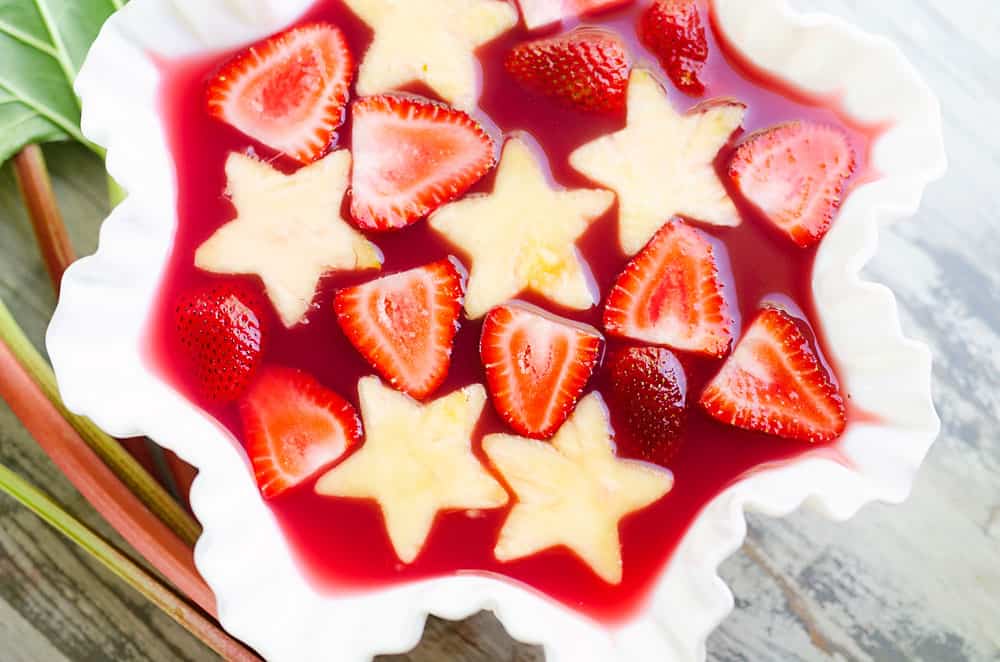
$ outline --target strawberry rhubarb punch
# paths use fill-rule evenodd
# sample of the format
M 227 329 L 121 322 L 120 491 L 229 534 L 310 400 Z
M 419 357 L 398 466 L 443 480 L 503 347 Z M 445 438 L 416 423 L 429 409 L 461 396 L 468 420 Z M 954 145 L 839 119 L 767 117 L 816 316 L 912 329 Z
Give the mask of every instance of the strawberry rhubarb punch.
M 148 360 L 177 390 L 229 430 L 303 573 L 319 591 L 349 593 L 458 573 L 483 573 L 517 582 L 602 622 L 618 622 L 635 612 L 698 513 L 719 493 L 751 473 L 815 453 L 837 457 L 836 442 L 855 416 L 816 315 L 810 286 L 814 257 L 850 191 L 872 176 L 866 161 L 875 130 L 851 122 L 833 102 L 812 98 L 755 71 L 718 31 L 710 4 L 699 0 L 323 0 L 287 30 L 227 53 L 163 63 L 162 110 L 176 169 L 178 225 L 173 250 L 149 327 Z

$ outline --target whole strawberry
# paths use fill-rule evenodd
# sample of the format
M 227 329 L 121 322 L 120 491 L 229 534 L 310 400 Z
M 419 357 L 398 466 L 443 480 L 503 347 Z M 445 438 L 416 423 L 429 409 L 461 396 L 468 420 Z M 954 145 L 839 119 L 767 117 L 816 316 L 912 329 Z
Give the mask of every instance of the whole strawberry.
M 632 347 L 613 354 L 609 367 L 611 379 L 611 400 L 616 417 L 617 440 L 620 448 L 627 454 L 660 464 L 667 464 L 678 450 L 686 418 L 687 382 L 685 372 L 678 358 L 668 349 L 656 347 Z
M 245 390 L 260 365 L 266 334 L 265 312 L 267 305 L 262 296 L 246 284 L 226 281 L 214 284 L 188 293 L 181 297 L 175 308 L 175 321 L 177 337 L 184 360 L 202 395 L 215 402 L 230 402 L 238 398 Z
M 504 65 L 509 74 L 524 88 L 536 93 L 554 98 L 571 107 L 588 112 L 618 113 L 624 110 L 630 65 L 624 46 L 618 38 L 608 31 L 590 28 L 581 28 L 561 36 L 524 43 L 511 50 L 505 58 Z
M 705 30 L 699 12 L 697 0 L 655 0 L 640 18 L 639 33 L 640 39 L 657 57 L 662 67 L 677 87 L 686 93 L 697 97 L 705 93 L 705 87 L 700 79 L 700 75 L 708 58 L 709 52 Z

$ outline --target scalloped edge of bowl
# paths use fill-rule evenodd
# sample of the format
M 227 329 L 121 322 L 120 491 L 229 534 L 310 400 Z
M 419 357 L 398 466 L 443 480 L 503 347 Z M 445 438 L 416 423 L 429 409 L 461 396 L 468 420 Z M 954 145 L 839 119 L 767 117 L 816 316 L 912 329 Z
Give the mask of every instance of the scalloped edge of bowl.
M 743 544 L 746 508 L 781 517 L 808 502 L 833 519 L 847 519 L 868 502 L 902 502 L 940 427 L 931 398 L 931 355 L 926 347 L 903 337 L 892 292 L 860 278 L 860 271 L 876 252 L 879 226 L 916 214 L 925 187 L 946 171 L 939 102 L 895 45 L 826 15 L 796 13 L 782 0 L 714 0 L 718 22 L 733 44 L 757 65 L 803 89 L 823 94 L 841 93 L 846 110 L 859 120 L 893 122 L 872 149 L 873 165 L 883 177 L 852 192 L 819 252 L 813 275 L 813 288 L 821 323 L 854 403 L 879 417 L 879 424 L 852 423 L 837 446 L 852 466 L 851 470 L 817 452 L 787 465 L 754 473 L 710 501 L 686 535 L 639 614 L 622 626 L 604 627 L 514 582 L 483 575 L 459 575 L 350 595 L 322 595 L 299 572 L 274 518 L 256 490 L 247 458 L 222 428 L 152 373 L 140 355 L 144 331 L 176 228 L 176 181 L 157 105 L 159 73 L 149 53 L 180 57 L 256 40 L 294 21 L 312 0 L 133 0 L 108 21 L 92 48 L 75 86 L 83 102 L 83 134 L 108 150 L 108 171 L 130 194 L 103 224 L 98 253 L 71 266 L 46 341 L 66 405 L 117 436 L 147 435 L 200 469 L 190 499 L 205 532 L 196 548 L 196 564 L 217 595 L 222 625 L 272 660 L 370 660 L 374 655 L 407 651 L 418 643 L 427 614 L 458 620 L 484 609 L 494 611 L 514 639 L 544 645 L 549 662 L 687 661 L 704 659 L 707 638 L 733 607 L 732 595 L 717 573 L 718 565 Z

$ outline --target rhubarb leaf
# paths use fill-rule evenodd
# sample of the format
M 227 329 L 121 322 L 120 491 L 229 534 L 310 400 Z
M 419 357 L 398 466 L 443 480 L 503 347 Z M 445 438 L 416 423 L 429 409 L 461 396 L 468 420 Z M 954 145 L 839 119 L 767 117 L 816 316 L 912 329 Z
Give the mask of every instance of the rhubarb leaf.
M 73 90 L 73 83 L 92 42 L 109 15 L 124 4 L 124 0 L 0 0 L 0 164 L 29 144 L 65 140 L 77 140 L 100 155 L 102 150 L 85 139 L 80 130 L 80 103 Z

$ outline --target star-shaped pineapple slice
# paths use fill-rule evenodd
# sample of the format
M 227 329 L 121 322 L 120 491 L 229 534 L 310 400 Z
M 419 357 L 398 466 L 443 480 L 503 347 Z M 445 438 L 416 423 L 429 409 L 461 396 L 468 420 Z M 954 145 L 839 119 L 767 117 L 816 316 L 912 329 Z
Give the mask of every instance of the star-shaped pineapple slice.
M 467 110 L 475 106 L 479 90 L 479 66 L 474 50 L 514 27 L 518 21 L 517 12 L 510 3 L 497 0 L 345 0 L 345 4 L 374 30 L 374 39 L 360 66 L 357 88 L 358 94 L 365 96 L 388 92 L 413 82 L 423 82 L 448 103 Z
M 426 404 L 422 404 L 384 385 L 377 377 L 367 377 L 359 381 L 359 394 L 366 439 L 360 450 L 322 477 L 315 488 L 318 493 L 327 496 L 376 500 L 380 506 L 389 538 L 399 559 L 408 564 L 417 558 L 427 539 L 439 511 L 467 509 L 489 509 L 505 505 L 509 499 L 506 491 L 486 470 L 471 450 L 471 436 L 486 401 L 486 393 L 481 385 L 473 385 Z
M 613 205 L 614 193 L 597 189 L 563 190 L 551 187 L 545 166 L 522 139 L 512 138 L 504 146 L 492 194 L 473 195 L 439 209 L 430 218 L 430 225 L 471 257 L 472 264 L 466 300 L 466 313 L 472 319 L 479 318 L 492 308 L 509 300 L 525 290 L 534 291 L 567 308 L 585 310 L 597 303 L 588 268 L 579 255 L 574 243 L 593 221 Z
M 351 154 L 344 149 L 332 153 L 319 161 L 288 175 L 255 158 L 235 152 L 228 157 L 225 167 L 228 183 L 227 192 L 236 209 L 237 217 L 225 225 L 196 250 L 195 263 L 198 268 L 214 273 L 259 275 L 268 295 L 285 326 L 290 328 L 304 319 L 312 303 L 319 280 L 328 271 L 380 268 L 382 252 L 342 219 L 341 207 L 351 165 Z
M 629 256 L 640 251 L 662 226 L 677 214 L 699 221 L 720 226 L 737 226 L 741 217 L 715 171 L 714 162 L 720 150 L 742 124 L 746 106 L 733 100 L 721 99 L 700 104 L 683 115 L 674 109 L 661 86 L 649 72 L 637 68 L 631 75 L 628 91 L 626 128 L 583 145 L 571 154 L 570 163 L 575 169 L 597 182 L 617 192 L 620 205 L 620 245 Z
M 503 562 L 519 559 L 553 547 L 563 546 L 575 552 L 600 578 L 613 585 L 622 580 L 622 563 L 619 526 L 622 517 L 651 505 L 669 492 L 673 484 L 672 474 L 667 470 L 640 462 L 616 458 L 607 410 L 600 396 L 594 393 L 582 400 L 573 415 L 560 429 L 550 443 L 504 434 L 488 435 L 483 442 L 484 451 L 514 492 L 517 500 L 503 526 L 495 551 L 496 558 Z

